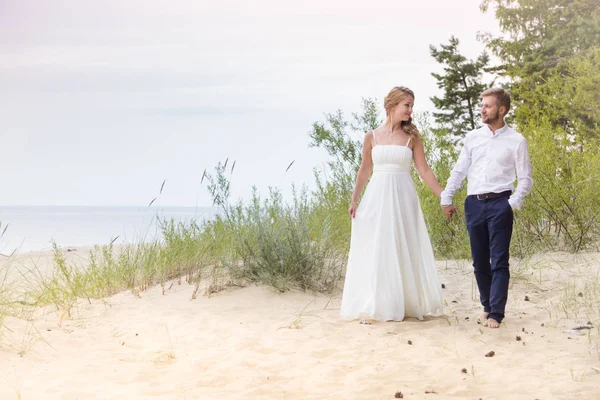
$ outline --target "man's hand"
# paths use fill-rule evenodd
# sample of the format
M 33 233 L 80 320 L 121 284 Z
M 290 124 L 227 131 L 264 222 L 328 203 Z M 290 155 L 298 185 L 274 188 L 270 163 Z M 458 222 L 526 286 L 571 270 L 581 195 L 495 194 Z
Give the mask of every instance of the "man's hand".
M 453 205 L 444 205 L 443 204 L 442 209 L 444 213 L 448 219 L 452 218 L 453 214 L 457 212 L 458 212 L 457 208 L 456 206 L 452 204 Z

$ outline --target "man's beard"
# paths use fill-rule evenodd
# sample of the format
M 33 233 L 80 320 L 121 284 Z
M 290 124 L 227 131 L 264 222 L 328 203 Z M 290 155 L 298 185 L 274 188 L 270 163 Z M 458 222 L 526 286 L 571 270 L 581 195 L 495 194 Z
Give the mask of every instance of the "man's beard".
M 483 123 L 488 124 L 492 124 L 498 121 L 499 119 L 499 113 L 495 113 L 494 115 L 489 115 L 489 113 L 487 118 L 483 117 Z

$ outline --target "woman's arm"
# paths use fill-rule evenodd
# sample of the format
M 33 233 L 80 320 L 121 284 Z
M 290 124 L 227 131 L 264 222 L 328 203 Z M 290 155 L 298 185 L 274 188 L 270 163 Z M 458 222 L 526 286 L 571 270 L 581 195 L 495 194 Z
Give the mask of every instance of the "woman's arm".
M 433 172 L 429 166 L 426 159 L 423 145 L 422 141 L 420 138 L 413 140 L 413 156 L 416 168 L 420 175 L 423 180 L 439 199 L 443 189 L 437 180 Z
M 349 210 L 350 216 L 354 218 L 356 212 L 358 200 L 373 170 L 373 165 L 371 152 L 373 145 L 373 131 L 366 133 L 363 144 L 362 161 L 357 176 Z

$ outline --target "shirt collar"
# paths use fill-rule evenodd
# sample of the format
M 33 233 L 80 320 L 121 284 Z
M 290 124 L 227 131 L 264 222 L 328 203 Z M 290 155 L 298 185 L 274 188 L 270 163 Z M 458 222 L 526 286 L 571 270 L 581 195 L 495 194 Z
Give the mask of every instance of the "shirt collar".
M 504 123 L 504 125 L 500 128 L 496 130 L 495 135 L 486 123 L 485 127 L 490 135 L 495 136 L 497 136 L 507 131 L 509 127 L 506 122 L 507 121 L 503 121 Z

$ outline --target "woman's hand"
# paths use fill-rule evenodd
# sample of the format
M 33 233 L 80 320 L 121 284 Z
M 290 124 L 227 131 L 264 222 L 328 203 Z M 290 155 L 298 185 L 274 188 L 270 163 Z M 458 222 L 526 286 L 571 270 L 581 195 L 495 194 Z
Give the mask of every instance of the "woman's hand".
M 351 202 L 349 207 L 348 212 L 351 217 L 351 218 L 355 218 L 357 207 L 357 203 L 355 202 Z

